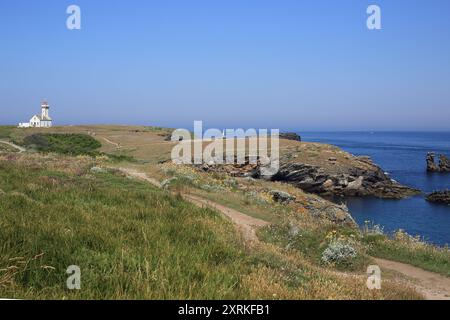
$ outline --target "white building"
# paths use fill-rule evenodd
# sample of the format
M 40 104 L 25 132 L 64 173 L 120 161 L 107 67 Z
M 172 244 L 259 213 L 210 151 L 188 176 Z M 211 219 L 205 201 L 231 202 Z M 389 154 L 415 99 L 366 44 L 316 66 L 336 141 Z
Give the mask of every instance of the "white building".
M 50 116 L 49 118 L 49 104 L 45 101 L 44 100 L 41 104 L 41 116 L 35 115 L 31 118 L 29 122 L 23 123 L 19 123 L 18 127 L 23 128 L 34 127 L 38 127 L 43 128 L 52 126 L 52 120 Z

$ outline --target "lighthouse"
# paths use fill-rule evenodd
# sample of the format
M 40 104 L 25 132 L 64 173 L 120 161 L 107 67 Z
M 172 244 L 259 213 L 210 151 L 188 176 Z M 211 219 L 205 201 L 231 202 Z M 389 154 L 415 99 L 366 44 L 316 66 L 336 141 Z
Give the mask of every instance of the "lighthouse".
M 43 101 L 41 104 L 41 121 L 45 119 L 49 119 L 49 105 L 47 101 Z
M 45 99 L 41 104 L 41 116 L 35 115 L 31 118 L 29 122 L 23 123 L 19 123 L 18 127 L 22 128 L 35 127 L 45 128 L 52 127 L 52 120 L 50 116 L 49 115 L 49 105 L 48 103 Z

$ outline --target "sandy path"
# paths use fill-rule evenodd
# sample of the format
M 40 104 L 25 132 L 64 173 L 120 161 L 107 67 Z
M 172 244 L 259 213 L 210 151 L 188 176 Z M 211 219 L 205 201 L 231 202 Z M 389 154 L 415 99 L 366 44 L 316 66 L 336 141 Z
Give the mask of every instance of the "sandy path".
M 147 177 L 149 176 L 145 173 L 138 171 L 134 169 L 128 168 L 118 168 L 118 170 L 119 170 L 127 175 L 128 175 L 135 178 L 146 181 L 159 188 L 161 188 L 161 185 L 159 181 L 153 178 Z
M 208 207 L 216 210 L 220 212 L 230 219 L 235 225 L 239 228 L 243 235 L 245 240 L 256 243 L 260 241 L 256 235 L 256 229 L 265 226 L 269 224 L 269 223 L 263 220 L 251 217 L 238 211 L 222 205 L 200 197 L 192 195 L 184 194 L 183 198 L 192 203 L 200 207 Z
M 20 151 L 18 152 L 25 152 L 26 150 L 26 149 L 15 144 L 7 141 L 0 140 L 0 143 L 2 143 L 10 146 L 18 150 Z
M 436 273 L 431 272 L 406 264 L 388 260 L 376 258 L 375 261 L 382 270 L 391 270 L 401 275 L 403 279 L 397 279 L 400 281 L 406 281 L 411 286 L 424 295 L 427 300 L 450 300 L 450 278 L 444 276 Z
M 376 258 L 375 260 L 378 265 L 383 271 L 390 270 L 395 272 L 393 280 L 405 283 L 414 288 L 427 299 L 432 300 L 450 300 L 450 278 L 444 276 L 439 274 L 427 271 L 421 269 L 407 264 Z M 251 243 L 255 243 L 259 242 L 256 232 L 257 228 L 270 224 L 263 220 L 251 217 L 243 213 L 206 199 L 194 195 L 186 194 L 182 194 L 184 199 L 200 207 L 208 207 L 216 210 L 220 212 L 230 219 L 242 233 L 245 240 Z M 148 177 L 146 174 L 133 169 L 125 168 L 118 168 L 123 172 L 128 175 L 148 182 L 160 188 L 161 184 L 155 179 Z
M 108 143 L 115 146 L 118 150 L 119 149 L 121 148 L 120 144 L 119 144 L 108 139 L 104 137 L 101 138 L 106 141 Z

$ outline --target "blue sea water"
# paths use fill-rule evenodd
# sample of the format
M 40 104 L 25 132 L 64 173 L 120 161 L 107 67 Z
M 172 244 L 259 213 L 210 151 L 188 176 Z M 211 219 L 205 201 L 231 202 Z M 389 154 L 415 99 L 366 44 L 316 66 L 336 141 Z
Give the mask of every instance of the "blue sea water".
M 366 155 L 371 157 L 373 161 L 382 167 L 392 178 L 405 185 L 417 188 L 426 193 L 437 190 L 450 189 L 450 174 L 427 173 L 425 159 L 427 152 L 432 151 L 450 156 L 450 132 L 334 132 L 324 133 L 300 132 L 302 139 L 306 141 L 326 143 L 335 145 L 355 155 Z M 420 235 L 426 240 L 438 245 L 450 244 L 450 206 L 430 203 L 426 201 L 423 195 L 401 200 L 390 200 L 371 198 L 353 198 L 345 199 L 352 215 L 359 225 L 363 225 L 365 221 L 371 221 L 384 227 L 385 232 L 392 232 L 402 228 L 412 235 Z

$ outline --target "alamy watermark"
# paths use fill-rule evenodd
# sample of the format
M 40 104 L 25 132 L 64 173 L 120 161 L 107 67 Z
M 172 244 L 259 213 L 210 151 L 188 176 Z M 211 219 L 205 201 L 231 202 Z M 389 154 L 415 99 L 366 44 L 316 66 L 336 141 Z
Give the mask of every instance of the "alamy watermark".
M 81 9 L 79 6 L 75 5 L 70 5 L 69 7 L 68 5 L 66 12 L 69 16 L 66 21 L 66 25 L 67 29 L 72 30 L 80 30 L 81 28 Z
M 369 30 L 381 30 L 382 26 L 381 25 L 381 9 L 379 5 L 372 4 L 368 6 L 366 12 L 369 16 L 366 21 L 366 25 Z M 77 5 L 73 4 L 67 7 L 66 12 L 69 16 L 66 21 L 66 25 L 69 30 L 81 30 L 81 8 Z
M 67 268 L 66 272 L 69 276 L 67 279 L 66 284 L 68 289 L 71 290 L 80 290 L 81 288 L 81 270 L 79 266 L 76 265 L 72 265 Z
M 369 265 L 367 269 L 368 278 L 366 284 L 367 284 L 367 288 L 371 290 L 380 290 L 381 288 L 381 270 L 379 266 L 377 265 Z
M 369 16 L 367 19 L 366 24 L 368 29 L 371 30 L 381 30 L 381 8 L 377 5 L 369 5 L 366 11 Z
M 215 129 L 209 129 L 203 132 L 203 121 L 195 121 L 193 135 L 188 129 L 177 129 L 172 134 L 171 140 L 179 143 L 172 149 L 171 158 L 175 164 L 206 164 L 210 165 L 233 164 L 256 164 L 260 165 L 260 172 L 262 176 L 271 176 L 277 173 L 279 169 L 279 129 L 271 129 L 269 134 L 269 129 L 227 129 L 223 130 Z M 210 142 L 205 147 L 204 142 Z

